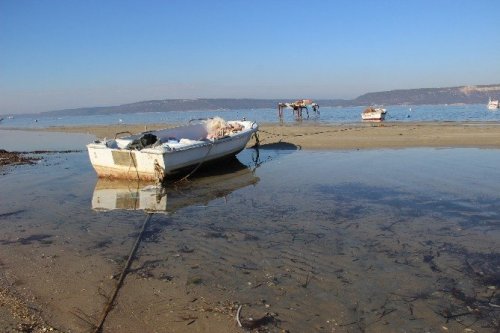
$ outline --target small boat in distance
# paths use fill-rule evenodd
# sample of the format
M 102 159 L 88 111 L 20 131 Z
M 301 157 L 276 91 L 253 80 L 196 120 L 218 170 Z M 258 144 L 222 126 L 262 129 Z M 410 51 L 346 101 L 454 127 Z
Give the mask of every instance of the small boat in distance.
M 117 138 L 117 135 L 125 133 L 117 133 L 114 139 L 102 141 L 98 140 L 87 145 L 90 160 L 92 165 L 99 177 L 163 181 L 165 176 L 181 172 L 192 167 L 196 168 L 204 163 L 233 156 L 243 150 L 253 134 L 258 131 L 258 125 L 251 121 L 226 121 L 217 117 L 212 119 L 200 120 L 195 123 L 191 122 L 187 125 L 166 129 L 144 132 L 134 135 L 128 132 L 129 136 Z
M 371 121 L 378 121 L 376 122 L 382 121 L 385 119 L 386 111 L 387 113 L 386 109 L 382 108 L 376 108 L 371 106 L 362 111 L 361 117 L 362 115 L 362 120 Z
M 491 98 L 490 97 L 487 107 L 490 110 L 496 110 L 500 108 L 500 105 L 499 100 L 491 100 Z

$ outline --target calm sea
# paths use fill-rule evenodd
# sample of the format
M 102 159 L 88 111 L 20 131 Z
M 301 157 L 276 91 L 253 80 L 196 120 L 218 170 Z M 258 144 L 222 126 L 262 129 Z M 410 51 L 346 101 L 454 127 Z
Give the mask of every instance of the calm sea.
M 276 109 L 233 109 L 231 110 L 194 111 L 177 111 L 103 115 L 81 116 L 47 117 L 42 117 L 36 114 L 28 117 L 15 117 L 11 119 L 6 118 L 0 123 L 0 127 L 39 128 L 68 125 L 101 125 L 125 123 L 184 123 L 192 119 L 220 116 L 225 119 L 240 119 L 244 118 L 262 123 L 279 123 Z M 387 112 L 386 121 L 406 122 L 411 121 L 423 122 L 428 121 L 500 121 L 500 112 L 490 111 L 482 104 L 476 105 L 430 105 L 408 106 L 386 106 Z M 328 123 L 355 123 L 361 121 L 361 113 L 364 107 L 321 107 L 319 115 L 309 110 L 309 117 L 304 113 L 304 122 Z M 283 122 L 295 122 L 292 110 L 285 110 Z

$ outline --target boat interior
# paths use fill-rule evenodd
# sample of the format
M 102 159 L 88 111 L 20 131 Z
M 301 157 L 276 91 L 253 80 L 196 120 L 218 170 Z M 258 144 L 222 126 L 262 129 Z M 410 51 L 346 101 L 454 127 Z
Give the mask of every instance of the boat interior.
M 131 134 L 128 136 L 113 139 L 106 142 L 107 148 L 124 149 L 134 149 L 139 150 L 148 147 L 154 147 L 166 145 L 171 148 L 179 148 L 197 144 L 201 144 L 218 139 L 230 136 L 245 129 L 245 123 L 236 121 L 225 121 L 221 119 L 214 118 L 203 122 L 167 129 L 143 132 L 138 134 Z

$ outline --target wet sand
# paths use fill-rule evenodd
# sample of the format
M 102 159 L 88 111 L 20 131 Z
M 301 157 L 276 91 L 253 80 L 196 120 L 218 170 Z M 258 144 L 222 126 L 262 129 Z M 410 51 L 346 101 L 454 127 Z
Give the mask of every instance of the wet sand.
M 261 143 L 265 144 L 281 142 L 296 145 L 303 149 L 323 150 L 336 149 L 365 149 L 388 148 L 427 147 L 465 147 L 488 148 L 500 148 L 500 125 L 495 123 L 462 122 L 452 123 L 433 122 L 429 123 L 403 123 L 387 122 L 385 123 L 367 123 L 330 125 L 301 123 L 265 124 L 260 124 L 259 138 Z M 52 127 L 44 130 L 59 132 L 67 132 L 92 134 L 99 138 L 113 138 L 116 133 L 128 131 L 134 133 L 166 127 L 165 125 L 121 124 L 123 125 L 96 126 Z M 248 144 L 253 145 L 253 140 Z

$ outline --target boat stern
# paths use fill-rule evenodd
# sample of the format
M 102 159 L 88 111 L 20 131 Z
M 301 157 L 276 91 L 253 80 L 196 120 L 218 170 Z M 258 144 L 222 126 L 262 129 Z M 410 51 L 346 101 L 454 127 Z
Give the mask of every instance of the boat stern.
M 106 143 L 93 143 L 87 145 L 88 154 L 92 165 L 98 176 L 114 179 L 138 179 L 155 181 L 164 177 L 163 173 L 165 169 L 165 163 L 162 151 L 154 152 L 148 152 L 148 154 L 144 154 L 139 151 L 124 149 L 116 149 L 107 147 Z

